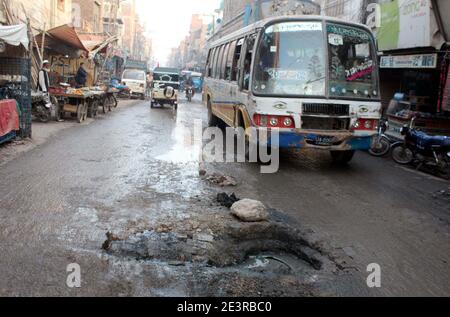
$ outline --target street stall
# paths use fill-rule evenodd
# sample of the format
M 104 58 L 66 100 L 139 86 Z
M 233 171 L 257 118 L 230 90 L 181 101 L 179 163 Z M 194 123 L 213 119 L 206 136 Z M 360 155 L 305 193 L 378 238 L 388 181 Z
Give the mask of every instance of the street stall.
M 67 25 L 63 25 L 54 29 L 47 31 L 44 38 L 43 33 L 37 37 L 38 45 L 44 45 L 46 54 L 45 58 L 49 60 L 51 65 L 50 80 L 50 95 L 57 98 L 60 108 L 60 114 L 63 118 L 66 114 L 76 118 L 79 123 L 84 122 L 88 117 L 95 118 L 97 115 L 99 107 L 103 109 L 103 113 L 111 111 L 110 100 L 110 96 L 107 85 L 95 86 L 98 81 L 98 76 L 99 70 L 105 59 L 101 55 L 105 53 L 107 47 L 114 39 L 103 40 L 103 37 L 88 35 L 79 36 L 73 27 Z M 77 80 L 77 74 L 81 68 L 85 73 L 85 81 L 82 86 Z
M 29 49 L 28 26 L 25 24 L 17 24 L 19 25 L 0 26 L 0 144 L 12 139 L 19 135 L 24 138 L 31 137 L 31 65 L 29 55 Z

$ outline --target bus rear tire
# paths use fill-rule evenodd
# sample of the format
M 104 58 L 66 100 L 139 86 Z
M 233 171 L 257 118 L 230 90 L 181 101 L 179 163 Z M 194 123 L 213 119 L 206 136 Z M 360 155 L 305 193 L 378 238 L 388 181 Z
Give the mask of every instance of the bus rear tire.
M 355 151 L 330 151 L 333 162 L 334 163 L 340 165 L 346 165 L 351 162 L 355 154 Z

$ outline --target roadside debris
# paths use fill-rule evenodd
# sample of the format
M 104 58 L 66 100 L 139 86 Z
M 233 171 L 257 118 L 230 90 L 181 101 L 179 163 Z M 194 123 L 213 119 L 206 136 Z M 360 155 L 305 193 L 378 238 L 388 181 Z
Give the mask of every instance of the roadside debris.
M 109 250 L 113 242 L 121 241 L 120 240 L 120 238 L 112 233 L 111 232 L 107 232 L 106 234 L 107 240 L 103 243 L 102 248 L 104 250 Z
M 155 232 L 160 233 L 168 233 L 172 231 L 173 230 L 172 227 L 169 226 L 164 224 L 162 224 L 158 226 L 155 230 Z
M 233 177 L 224 175 L 218 173 L 214 173 L 210 175 L 206 174 L 205 171 L 200 171 L 200 176 L 203 172 L 204 173 L 202 177 L 211 183 L 217 185 L 221 187 L 232 187 L 237 186 L 237 182 Z
M 217 201 L 220 205 L 229 209 L 237 202 L 241 199 L 237 198 L 235 194 L 229 195 L 226 193 L 219 193 L 217 196 Z
M 231 214 L 236 217 L 240 220 L 244 222 L 258 222 L 267 221 L 269 217 L 269 214 L 265 205 L 258 201 L 247 199 L 243 199 L 233 204 L 231 208 Z

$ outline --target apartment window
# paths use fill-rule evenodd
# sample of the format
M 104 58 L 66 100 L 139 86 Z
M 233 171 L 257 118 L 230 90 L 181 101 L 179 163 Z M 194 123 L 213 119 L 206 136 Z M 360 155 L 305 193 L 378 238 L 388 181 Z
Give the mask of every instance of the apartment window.
M 62 11 L 65 11 L 65 0 L 57 0 L 57 8 Z
M 344 15 L 345 9 L 345 2 L 347 1 L 348 3 L 348 0 L 332 0 L 326 4 L 325 11 L 328 16 L 338 17 L 342 17 Z
M 93 26 L 93 31 L 95 32 L 99 32 L 100 24 L 100 15 L 101 9 L 100 5 L 96 0 L 94 3 Z

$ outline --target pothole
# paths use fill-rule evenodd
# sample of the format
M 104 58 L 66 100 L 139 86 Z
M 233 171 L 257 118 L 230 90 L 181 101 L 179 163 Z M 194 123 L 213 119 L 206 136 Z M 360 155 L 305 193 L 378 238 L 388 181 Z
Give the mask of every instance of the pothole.
M 333 262 L 316 247 L 311 244 L 299 230 L 280 222 L 272 221 L 253 223 L 242 223 L 231 217 L 223 216 L 219 219 L 215 219 L 216 223 L 213 229 L 188 231 L 174 225 L 161 225 L 155 230 L 141 232 L 122 239 L 110 233 L 102 248 L 110 254 L 121 257 L 129 257 L 143 261 L 153 260 L 164 261 L 177 265 L 182 265 L 186 263 L 196 263 L 218 268 L 224 268 L 238 266 L 242 268 L 257 269 L 259 264 L 264 268 L 271 270 L 275 267 L 287 274 L 296 274 L 298 270 L 303 271 L 307 268 L 317 271 L 335 272 L 337 269 Z

